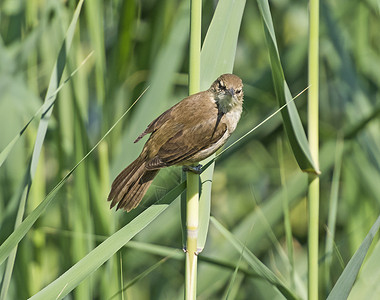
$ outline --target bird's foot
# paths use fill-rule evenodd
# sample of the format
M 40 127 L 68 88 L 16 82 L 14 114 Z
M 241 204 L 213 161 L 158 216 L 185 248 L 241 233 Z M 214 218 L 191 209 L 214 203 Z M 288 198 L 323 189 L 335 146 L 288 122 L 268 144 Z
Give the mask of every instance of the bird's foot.
M 193 253 L 197 256 L 201 253 L 203 249 L 199 248 L 197 248 L 197 250 Z M 186 247 L 182 247 L 184 248 L 182 249 L 184 253 L 187 253 L 188 251 Z
M 202 166 L 203 165 L 199 164 L 196 166 L 183 166 L 183 171 L 185 172 L 189 172 L 189 171 L 193 173 L 198 174 L 198 175 L 201 174 L 202 170 Z

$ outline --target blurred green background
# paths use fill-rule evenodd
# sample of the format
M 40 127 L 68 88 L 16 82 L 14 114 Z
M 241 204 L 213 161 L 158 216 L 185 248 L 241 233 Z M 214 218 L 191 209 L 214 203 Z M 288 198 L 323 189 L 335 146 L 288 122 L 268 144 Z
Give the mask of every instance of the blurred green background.
M 63 76 L 63 81 L 93 53 L 59 92 L 26 206 L 26 216 L 39 204 L 59 181 L 100 139 L 149 84 L 150 89 L 88 159 L 80 165 L 56 196 L 57 200 L 39 219 L 19 245 L 7 299 L 26 299 L 42 289 L 85 255 L 99 243 L 138 214 L 138 210 L 129 213 L 110 211 L 106 198 L 113 178 L 138 155 L 144 143 L 132 144 L 134 140 L 156 116 L 187 95 L 189 13 L 187 1 L 86 0 L 83 5 Z M 379 213 L 380 201 L 380 100 L 380 7 L 378 1 L 329 1 L 320 2 L 320 147 L 321 151 L 320 272 L 320 298 L 325 298 L 346 265 L 363 240 Z M 276 116 L 224 154 L 216 162 L 211 213 L 282 279 L 291 285 L 301 298 L 306 298 L 307 215 L 306 205 L 307 175 L 300 171 L 289 146 L 280 115 Z M 69 0 L 2 0 L 0 4 L 0 152 L 16 136 L 43 103 L 53 68 L 77 3 Z M 239 125 L 230 142 L 247 132 L 277 108 L 262 20 L 255 1 L 246 1 L 233 72 L 243 78 L 245 98 L 244 111 Z M 221 299 L 227 292 L 230 299 L 281 299 L 282 295 L 267 283 L 248 273 L 240 272 L 232 282 L 231 278 L 240 256 L 211 225 L 205 250 L 200 254 L 198 292 L 199 299 Z M 307 86 L 308 1 L 272 0 L 270 5 L 282 63 L 291 92 L 294 96 Z M 138 248 L 146 244 L 130 243 L 70 294 L 66 299 L 109 299 L 138 276 L 161 260 L 163 256 Z M 17 198 L 35 141 L 38 123 L 35 119 L 24 133 L 0 169 L 0 244 L 12 233 L 19 204 Z M 174 299 L 183 297 L 184 261 L 170 257 L 114 299 Z M 179 200 L 136 237 L 135 241 L 180 249 L 182 245 Z M 352 299 L 370 298 L 380 277 L 379 262 L 374 259 L 380 250 L 376 239 L 352 295 Z M 180 181 L 180 168 L 171 168 L 162 171 L 150 190 L 142 209 L 162 196 Z M 203 38 L 212 18 L 217 1 L 203 1 Z M 284 198 L 289 204 L 293 247 L 286 243 L 284 216 Z M 329 214 L 336 219 L 333 252 L 325 251 L 325 242 L 332 232 L 326 228 Z M 307 97 L 305 92 L 295 101 L 306 129 Z M 6 266 L 2 263 L 0 270 L 3 275 Z

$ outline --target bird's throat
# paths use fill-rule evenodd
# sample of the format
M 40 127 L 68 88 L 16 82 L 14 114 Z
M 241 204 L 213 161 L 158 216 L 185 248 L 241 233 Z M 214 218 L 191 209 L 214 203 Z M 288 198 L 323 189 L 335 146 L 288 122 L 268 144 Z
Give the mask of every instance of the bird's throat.
M 225 114 L 231 111 L 235 106 L 237 101 L 230 95 L 224 95 L 217 99 L 217 102 L 219 111 Z

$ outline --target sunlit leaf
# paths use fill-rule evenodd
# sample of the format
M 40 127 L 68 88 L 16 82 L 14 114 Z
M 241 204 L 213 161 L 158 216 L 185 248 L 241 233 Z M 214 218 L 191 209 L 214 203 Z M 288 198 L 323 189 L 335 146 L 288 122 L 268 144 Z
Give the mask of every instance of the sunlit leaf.
M 318 174 L 320 173 L 319 166 L 316 165 L 312 159 L 308 143 L 297 109 L 293 101 L 291 103 L 292 97 L 289 88 L 286 82 L 280 59 L 271 15 L 268 2 L 267 0 L 257 0 L 264 23 L 264 29 L 267 42 L 272 69 L 272 75 L 274 83 L 277 99 L 280 107 L 286 103 L 290 102 L 286 108 L 281 111 L 285 129 L 295 157 L 300 167 L 304 171 Z

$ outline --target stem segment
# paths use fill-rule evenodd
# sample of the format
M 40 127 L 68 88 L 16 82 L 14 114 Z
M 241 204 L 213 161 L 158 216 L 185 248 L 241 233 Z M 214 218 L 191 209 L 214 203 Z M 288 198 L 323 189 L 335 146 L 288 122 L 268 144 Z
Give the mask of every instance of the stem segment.
M 308 120 L 309 124 L 308 131 L 309 143 L 312 157 L 316 165 L 319 166 L 319 106 L 319 0 L 310 0 L 310 13 L 309 44 L 309 60 L 308 64 L 309 80 L 308 115 Z M 309 222 L 308 245 L 309 249 L 308 262 L 308 300 L 318 300 L 318 238 L 319 216 L 319 190 L 320 184 L 318 175 L 310 175 L 309 182 L 308 212 L 309 218 Z
M 187 241 L 186 264 L 186 299 L 190 300 L 196 299 L 197 269 L 197 249 L 198 227 L 199 195 L 198 191 L 199 183 L 199 175 L 193 173 L 188 171 L 187 174 L 187 214 L 186 218 L 187 234 Z
M 201 40 L 201 16 L 202 0 L 191 0 L 190 17 L 190 38 L 189 61 L 189 95 L 199 92 L 200 88 L 200 62 Z
M 187 242 L 186 265 L 186 292 L 185 299 L 190 300 L 196 299 L 197 271 L 197 248 L 198 226 L 199 202 L 199 175 L 195 174 L 191 172 L 187 172 L 187 205 L 186 212 Z M 190 17 L 190 46 L 189 77 L 189 95 L 199 92 L 200 88 L 200 61 L 201 39 L 201 14 L 202 0 L 191 0 Z

